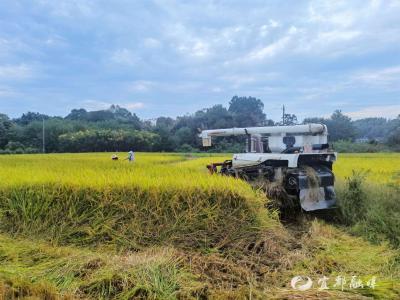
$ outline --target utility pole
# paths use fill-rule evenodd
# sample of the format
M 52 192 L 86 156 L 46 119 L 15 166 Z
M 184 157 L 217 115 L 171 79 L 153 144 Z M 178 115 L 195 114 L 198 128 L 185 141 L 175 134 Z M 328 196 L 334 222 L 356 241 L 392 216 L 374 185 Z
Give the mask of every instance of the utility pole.
M 45 153 L 45 129 L 44 116 L 42 119 L 42 152 Z
M 285 107 L 283 104 L 282 109 L 282 125 L 285 125 Z

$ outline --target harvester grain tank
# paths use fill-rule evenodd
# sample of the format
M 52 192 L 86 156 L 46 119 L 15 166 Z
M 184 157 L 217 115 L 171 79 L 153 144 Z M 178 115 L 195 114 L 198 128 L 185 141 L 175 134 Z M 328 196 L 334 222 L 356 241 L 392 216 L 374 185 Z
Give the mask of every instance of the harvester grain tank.
M 334 189 L 334 175 L 332 171 L 332 165 L 338 155 L 330 149 L 327 141 L 328 131 L 326 126 L 322 124 L 306 124 L 302 125 L 257 127 L 203 130 L 200 135 L 204 147 L 211 147 L 213 137 L 246 135 L 246 152 L 233 155 L 232 159 L 223 162 L 209 164 L 207 167 L 211 173 L 217 173 L 234 176 L 252 182 L 264 183 L 267 194 L 271 198 L 285 198 L 297 201 L 303 210 L 310 211 L 333 208 L 337 202 Z

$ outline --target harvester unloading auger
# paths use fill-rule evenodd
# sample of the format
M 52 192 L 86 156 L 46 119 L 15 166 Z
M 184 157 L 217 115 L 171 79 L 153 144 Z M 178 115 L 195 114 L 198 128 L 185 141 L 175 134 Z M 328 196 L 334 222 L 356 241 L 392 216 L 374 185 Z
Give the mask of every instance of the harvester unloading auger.
M 328 131 L 326 126 L 321 124 L 308 124 L 304 125 L 257 127 L 203 130 L 200 136 L 205 147 L 211 146 L 211 137 L 246 135 L 246 153 L 234 154 L 232 160 L 206 165 L 210 172 L 234 176 L 252 182 L 264 183 L 267 195 L 275 200 L 281 200 L 283 194 L 288 198 L 299 202 L 302 209 L 306 211 L 310 211 L 333 208 L 337 202 L 334 190 L 334 175 L 332 171 L 332 165 L 338 154 L 330 150 L 327 140 Z

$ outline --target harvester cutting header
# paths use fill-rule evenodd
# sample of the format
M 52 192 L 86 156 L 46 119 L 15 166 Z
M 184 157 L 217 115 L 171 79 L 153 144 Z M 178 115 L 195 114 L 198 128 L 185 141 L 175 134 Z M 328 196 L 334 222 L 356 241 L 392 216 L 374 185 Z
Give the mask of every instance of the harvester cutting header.
M 304 125 L 237 128 L 204 130 L 200 134 L 204 146 L 209 148 L 212 144 L 212 137 L 217 137 L 246 135 L 246 153 L 234 154 L 232 159 L 219 163 L 213 163 L 207 166 L 211 173 L 219 173 L 245 179 L 251 182 L 264 182 L 267 195 L 271 198 L 280 198 L 282 203 L 294 203 L 288 200 L 297 200 L 305 211 L 310 211 L 330 208 L 334 206 L 336 202 L 334 187 L 334 177 L 331 166 L 336 159 L 337 154 L 330 149 L 327 140 L 328 134 L 327 127 L 322 124 L 308 124 Z

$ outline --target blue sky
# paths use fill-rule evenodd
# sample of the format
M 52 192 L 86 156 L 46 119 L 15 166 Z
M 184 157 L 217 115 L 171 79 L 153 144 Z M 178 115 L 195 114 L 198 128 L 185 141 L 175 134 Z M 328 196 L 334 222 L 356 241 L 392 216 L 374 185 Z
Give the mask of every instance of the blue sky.
M 145 119 L 163 115 L 173 117 L 217 104 L 227 105 L 233 95 L 257 97 L 264 101 L 267 117 L 279 119 L 281 105 L 285 104 L 289 112 L 297 114 L 300 119 L 309 116 L 327 116 L 337 108 L 354 118 L 373 116 L 394 117 L 400 113 L 400 1 L 185 1 L 163 0 L 145 1 L 113 0 L 1 0 L 0 5 L 0 112 L 16 117 L 27 111 L 37 111 L 53 115 L 65 116 L 72 108 L 103 109 L 112 104 L 119 104 Z

